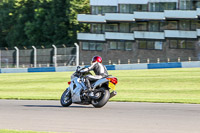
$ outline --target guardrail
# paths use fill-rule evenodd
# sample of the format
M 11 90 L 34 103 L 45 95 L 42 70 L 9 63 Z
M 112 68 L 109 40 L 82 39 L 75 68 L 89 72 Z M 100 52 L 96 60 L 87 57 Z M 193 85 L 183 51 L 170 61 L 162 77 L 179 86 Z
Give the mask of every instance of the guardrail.
M 174 68 L 187 68 L 200 67 L 200 61 L 196 61 L 194 62 L 182 62 L 164 63 L 152 63 L 146 64 L 148 63 L 140 64 L 131 64 L 113 65 L 106 65 L 106 68 L 109 70 L 128 70 L 145 69 L 157 69 Z M 33 68 L 4 68 L 0 69 L 0 73 L 20 73 L 37 72 L 58 72 L 75 71 L 76 69 L 76 67 L 74 66 L 67 66 L 65 67 L 51 67 Z

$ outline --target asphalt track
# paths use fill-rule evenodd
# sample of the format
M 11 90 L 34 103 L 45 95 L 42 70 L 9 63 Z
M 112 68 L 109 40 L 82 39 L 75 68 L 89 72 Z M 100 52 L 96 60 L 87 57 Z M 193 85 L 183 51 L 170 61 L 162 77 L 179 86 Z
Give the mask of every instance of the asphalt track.
M 67 108 L 61 107 L 59 101 L 18 100 L 0 100 L 0 129 L 13 129 L 22 130 L 45 131 L 61 132 L 84 133 L 200 133 L 200 105 L 196 104 L 179 104 L 157 103 L 139 103 L 117 102 L 109 102 L 105 107 L 98 109 L 94 108 L 91 106 L 83 106 L 75 104 L 72 104 L 72 106 Z

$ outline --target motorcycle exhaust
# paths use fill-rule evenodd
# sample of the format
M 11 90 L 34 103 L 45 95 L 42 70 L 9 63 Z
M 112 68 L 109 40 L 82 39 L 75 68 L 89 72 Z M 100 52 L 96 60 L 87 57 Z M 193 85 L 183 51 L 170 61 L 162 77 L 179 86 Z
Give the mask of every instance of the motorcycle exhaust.
M 116 93 L 118 92 L 114 91 L 110 93 L 110 98 L 114 97 L 114 96 L 118 94 Z

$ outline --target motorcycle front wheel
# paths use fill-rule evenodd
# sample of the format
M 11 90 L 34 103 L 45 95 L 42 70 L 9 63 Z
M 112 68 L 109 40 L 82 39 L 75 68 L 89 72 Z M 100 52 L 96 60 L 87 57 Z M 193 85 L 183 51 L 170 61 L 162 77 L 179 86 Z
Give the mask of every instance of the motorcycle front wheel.
M 95 93 L 95 95 L 99 95 L 97 94 L 100 93 L 100 97 L 97 99 L 93 99 L 92 101 L 92 105 L 96 108 L 100 108 L 104 106 L 108 101 L 110 97 L 110 93 L 109 90 L 108 90 L 103 87 L 99 88 Z
M 70 89 L 68 87 L 63 93 L 61 97 L 60 102 L 63 107 L 67 107 L 71 105 L 72 104 L 71 93 Z

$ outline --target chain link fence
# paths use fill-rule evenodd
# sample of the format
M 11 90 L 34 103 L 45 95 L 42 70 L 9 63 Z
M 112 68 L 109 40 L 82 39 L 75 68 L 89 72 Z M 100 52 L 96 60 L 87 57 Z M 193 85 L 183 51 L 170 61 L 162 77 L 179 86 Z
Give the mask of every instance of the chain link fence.
M 22 68 L 41 67 L 45 67 L 66 66 L 75 66 L 76 64 L 76 47 L 64 47 L 66 46 L 58 47 L 56 45 L 56 50 L 55 52 L 55 48 L 48 48 L 36 47 L 36 54 L 33 48 L 19 48 L 19 65 L 17 62 L 17 51 L 14 47 L 13 49 L 7 48 L 0 48 L 0 68 L 15 68 L 17 67 Z M 176 57 L 170 58 L 166 57 L 158 58 L 135 58 L 122 60 L 118 59 L 108 60 L 103 60 L 103 64 L 106 65 L 128 64 L 152 63 L 160 63 L 181 62 L 185 62 L 200 61 L 200 54 L 196 57 L 186 57 L 188 56 L 182 57 Z M 87 61 L 83 61 L 78 64 L 83 66 L 92 64 L 90 63 L 92 62 Z
M 55 54 L 55 50 L 52 46 L 52 48 L 45 48 L 37 47 L 36 50 L 36 54 L 33 48 L 31 49 L 30 47 L 29 49 L 25 48 L 18 48 L 19 50 L 19 65 L 17 62 L 17 50 L 13 48 L 13 49 L 4 48 L 0 48 L 0 68 L 16 68 L 17 66 L 21 68 L 39 67 L 43 67 L 62 66 L 74 66 L 76 61 L 76 48 L 74 47 L 56 47 L 56 56 Z

